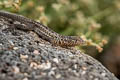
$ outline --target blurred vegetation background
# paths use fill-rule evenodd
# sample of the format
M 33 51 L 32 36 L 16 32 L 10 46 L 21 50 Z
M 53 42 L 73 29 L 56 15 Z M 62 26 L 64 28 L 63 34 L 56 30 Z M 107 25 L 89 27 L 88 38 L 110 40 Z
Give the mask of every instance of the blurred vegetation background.
M 48 26 L 55 31 L 63 35 L 74 35 L 81 36 L 87 40 L 87 46 L 80 47 L 76 47 L 82 49 L 86 52 L 85 53 L 90 55 L 102 62 L 105 66 L 119 78 L 120 78 L 120 0 L 0 0 L 0 10 L 4 10 L 15 13 L 20 14 L 40 22 Z M 98 51 L 100 52 L 102 53 L 98 53 Z M 97 51 L 96 49 L 97 47 Z

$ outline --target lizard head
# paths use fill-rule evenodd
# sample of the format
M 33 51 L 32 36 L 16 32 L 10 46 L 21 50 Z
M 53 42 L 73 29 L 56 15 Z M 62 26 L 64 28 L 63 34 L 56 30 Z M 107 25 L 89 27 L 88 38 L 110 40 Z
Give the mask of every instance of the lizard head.
M 82 38 L 78 36 L 69 36 L 69 40 L 71 44 L 71 46 L 74 46 L 85 45 L 86 41 Z
M 80 37 L 78 36 L 61 36 L 61 37 L 54 40 L 55 39 L 50 39 L 49 41 L 54 45 L 64 47 L 72 47 L 81 45 L 85 45 L 86 41 Z
M 64 36 L 60 38 L 59 38 L 56 43 L 56 45 L 63 47 L 72 47 L 81 45 L 85 45 L 86 41 L 80 37 L 78 36 Z

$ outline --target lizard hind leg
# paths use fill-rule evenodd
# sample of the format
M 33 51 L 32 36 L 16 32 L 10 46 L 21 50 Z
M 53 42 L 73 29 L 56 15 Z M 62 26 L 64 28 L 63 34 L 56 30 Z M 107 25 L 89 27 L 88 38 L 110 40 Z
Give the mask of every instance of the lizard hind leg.
M 16 29 L 24 31 L 30 31 L 34 29 L 30 27 L 29 29 L 29 26 L 19 23 L 10 23 L 6 25 L 11 26 L 7 28 L 2 31 L 8 31 L 8 30 L 14 33 L 16 33 Z
M 14 27 L 17 29 L 24 30 L 25 31 L 29 31 L 35 29 L 31 26 L 33 25 L 27 25 L 19 23 L 14 23 Z

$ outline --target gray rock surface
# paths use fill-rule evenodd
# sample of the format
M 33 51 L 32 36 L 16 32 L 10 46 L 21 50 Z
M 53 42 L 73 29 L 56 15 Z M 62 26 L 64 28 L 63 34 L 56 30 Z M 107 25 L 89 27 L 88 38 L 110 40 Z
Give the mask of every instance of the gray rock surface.
M 85 54 L 78 50 L 74 50 L 74 51 L 59 47 L 52 46 L 51 44 L 43 40 L 37 36 L 34 32 L 30 31 L 27 32 L 16 29 L 13 28 L 13 24 L 9 22 L 4 20 L 5 19 L 0 18 L 0 80 L 118 80 L 115 76 L 106 69 L 102 64 L 91 57 Z

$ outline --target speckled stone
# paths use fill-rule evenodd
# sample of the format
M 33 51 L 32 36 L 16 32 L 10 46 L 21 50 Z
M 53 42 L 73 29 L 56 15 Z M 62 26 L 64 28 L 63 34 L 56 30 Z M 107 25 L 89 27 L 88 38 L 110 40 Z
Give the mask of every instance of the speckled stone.
M 13 24 L 12 24 L 7 21 L 5 21 L 0 18 L 0 80 L 118 80 L 115 76 L 104 67 L 101 63 L 89 56 L 85 54 L 78 50 L 74 51 L 73 51 L 59 47 L 52 46 L 51 44 L 45 41 L 40 38 L 33 32 L 27 31 L 27 32 L 15 29 L 13 29 Z

